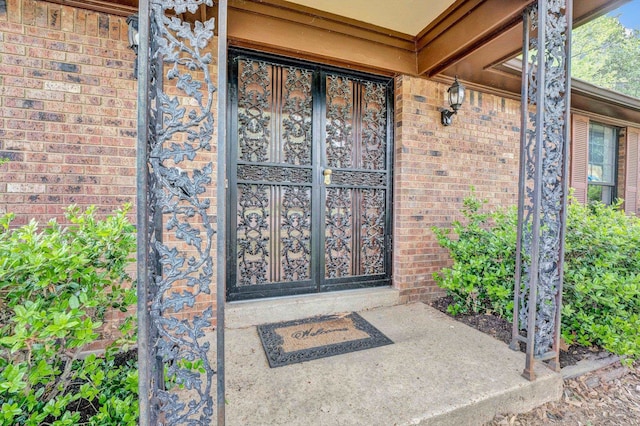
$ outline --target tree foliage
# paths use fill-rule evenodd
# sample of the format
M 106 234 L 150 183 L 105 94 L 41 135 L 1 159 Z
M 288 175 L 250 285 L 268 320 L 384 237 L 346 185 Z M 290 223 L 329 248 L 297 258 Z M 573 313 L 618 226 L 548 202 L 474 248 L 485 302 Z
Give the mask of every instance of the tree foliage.
M 573 32 L 572 47 L 572 77 L 583 80 L 601 87 L 617 91 L 635 97 L 640 97 L 640 31 L 625 28 L 615 16 L 603 16 L 578 27 Z

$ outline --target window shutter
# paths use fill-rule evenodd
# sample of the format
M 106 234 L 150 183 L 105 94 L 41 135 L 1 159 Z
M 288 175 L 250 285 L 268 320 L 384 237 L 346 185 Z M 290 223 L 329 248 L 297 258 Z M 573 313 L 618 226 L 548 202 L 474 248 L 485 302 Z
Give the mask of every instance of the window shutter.
M 570 185 L 574 190 L 574 196 L 578 202 L 585 204 L 587 200 L 588 170 L 588 148 L 589 126 L 589 118 L 573 114 L 572 119 L 572 128 L 570 178 Z
M 638 187 L 640 186 L 639 179 L 639 153 L 640 133 L 640 129 L 634 128 L 627 128 L 626 137 L 626 144 L 627 154 L 625 190 L 625 211 L 628 213 L 638 214 L 640 207 L 638 204 Z

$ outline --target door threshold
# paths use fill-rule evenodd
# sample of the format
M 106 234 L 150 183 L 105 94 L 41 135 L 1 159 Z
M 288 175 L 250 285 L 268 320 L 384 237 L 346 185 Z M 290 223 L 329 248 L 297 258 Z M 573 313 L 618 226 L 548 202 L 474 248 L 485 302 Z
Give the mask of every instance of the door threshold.
M 393 306 L 399 304 L 399 290 L 389 287 L 370 288 L 340 291 L 327 293 L 319 293 L 245 301 L 227 302 L 225 309 L 225 324 L 227 329 L 244 328 L 267 323 L 295 320 L 320 315 L 329 315 L 344 312 L 361 311 L 386 306 Z

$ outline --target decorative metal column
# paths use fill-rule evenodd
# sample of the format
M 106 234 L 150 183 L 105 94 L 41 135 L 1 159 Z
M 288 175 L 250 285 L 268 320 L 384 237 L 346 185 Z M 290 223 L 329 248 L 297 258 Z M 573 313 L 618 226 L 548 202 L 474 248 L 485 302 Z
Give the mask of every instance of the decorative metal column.
M 570 105 L 570 64 L 571 0 L 540 0 L 525 11 L 523 18 L 524 23 L 521 144 L 519 190 L 518 231 L 512 349 L 519 349 L 520 342 L 526 343 L 526 363 L 523 375 L 530 380 L 535 380 L 534 360 L 547 361 L 550 368 L 559 371 L 559 348 L 565 230 L 568 189 L 569 117 Z
M 140 0 L 139 27 L 138 116 L 137 180 L 139 363 L 140 425 L 210 425 L 214 423 L 214 395 L 217 391 L 218 401 L 224 401 L 224 333 L 224 280 L 217 285 L 217 349 L 214 354 L 206 335 L 211 336 L 214 313 L 210 297 L 214 271 L 212 251 L 223 245 L 214 245 L 215 231 L 210 211 L 211 197 L 216 196 L 219 212 L 225 209 L 224 181 L 218 180 L 217 195 L 211 188 L 213 165 L 210 153 L 214 130 L 214 85 L 212 79 L 214 19 L 192 24 L 183 20 L 183 16 L 205 11 L 205 6 L 213 6 L 213 0 Z M 218 8 L 222 31 L 218 60 L 218 86 L 226 88 L 226 0 L 222 0 Z M 224 253 L 218 253 L 217 268 L 224 278 Z M 224 406 L 218 413 L 218 424 L 224 424 Z M 226 99 L 222 97 L 217 108 L 224 113 Z M 224 149 L 218 155 L 218 164 L 225 162 Z M 213 363 L 217 355 L 217 373 Z M 216 220 L 224 222 L 224 214 Z M 198 311 L 199 304 L 206 306 Z

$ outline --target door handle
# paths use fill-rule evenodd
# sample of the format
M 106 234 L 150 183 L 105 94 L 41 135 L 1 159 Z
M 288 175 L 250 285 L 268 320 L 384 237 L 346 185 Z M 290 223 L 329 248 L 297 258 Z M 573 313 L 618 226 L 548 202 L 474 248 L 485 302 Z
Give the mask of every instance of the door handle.
M 327 185 L 331 184 L 331 178 L 332 170 L 330 169 L 324 169 L 323 173 L 324 177 L 324 184 Z

